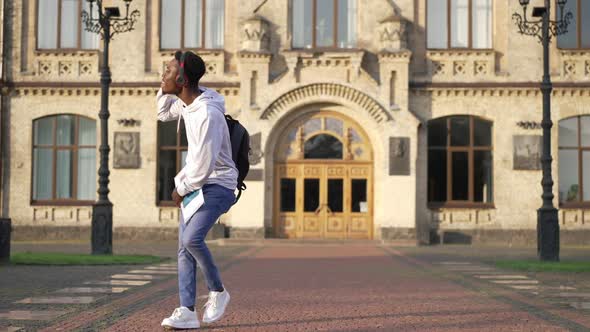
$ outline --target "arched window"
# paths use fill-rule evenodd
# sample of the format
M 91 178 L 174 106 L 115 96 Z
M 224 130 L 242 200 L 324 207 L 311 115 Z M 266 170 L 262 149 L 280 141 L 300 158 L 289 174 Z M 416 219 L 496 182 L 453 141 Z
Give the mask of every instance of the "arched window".
M 304 159 L 343 159 L 343 146 L 342 142 L 335 137 L 331 135 L 327 134 L 320 134 L 310 138 L 305 142 L 304 149 Z
M 97 174 L 96 153 L 96 121 L 85 117 L 74 115 L 56 115 L 33 120 L 33 134 L 32 201 L 40 203 L 64 202 L 75 201 L 93 203 L 96 198 L 96 178 Z
M 450 116 L 429 121 L 428 126 L 428 203 L 451 204 L 481 204 L 493 202 L 493 185 L 492 126 L 491 122 L 471 116 Z
M 559 201 L 562 206 L 581 204 L 590 205 L 590 116 L 579 116 L 559 121 L 559 128 Z
M 177 121 L 162 122 L 158 122 L 158 159 L 157 163 L 158 167 L 157 178 L 157 200 L 160 205 L 169 206 L 173 206 L 171 194 L 175 187 L 174 182 L 174 177 L 184 166 L 188 148 L 188 144 L 183 120 L 181 120 L 180 130 L 177 134 Z

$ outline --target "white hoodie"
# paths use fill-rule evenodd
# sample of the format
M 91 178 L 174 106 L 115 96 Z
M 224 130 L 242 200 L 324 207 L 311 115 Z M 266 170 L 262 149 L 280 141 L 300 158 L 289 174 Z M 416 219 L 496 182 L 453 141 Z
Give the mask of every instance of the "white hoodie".
M 186 164 L 179 174 L 184 172 L 185 178 L 176 188 L 179 195 L 183 196 L 202 187 L 206 184 L 217 184 L 233 190 L 237 187 L 238 172 L 232 159 L 232 150 L 228 127 L 224 115 L 225 111 L 224 98 L 216 92 L 210 89 L 200 87 L 201 94 L 188 106 L 181 100 L 174 95 L 163 94 L 161 87 L 157 95 L 158 117 L 159 121 L 168 121 L 177 120 L 180 124 L 180 117 L 184 118 L 188 145 L 188 152 L 186 158 Z

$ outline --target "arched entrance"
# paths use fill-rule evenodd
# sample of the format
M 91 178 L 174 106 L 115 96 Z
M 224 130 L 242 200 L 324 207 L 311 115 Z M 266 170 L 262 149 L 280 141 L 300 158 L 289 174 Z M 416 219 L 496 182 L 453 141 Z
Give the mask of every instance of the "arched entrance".
M 294 238 L 373 239 L 373 152 L 367 135 L 356 122 L 338 113 L 321 111 L 307 114 L 294 121 L 280 137 L 275 150 L 274 208 L 273 224 L 277 237 Z

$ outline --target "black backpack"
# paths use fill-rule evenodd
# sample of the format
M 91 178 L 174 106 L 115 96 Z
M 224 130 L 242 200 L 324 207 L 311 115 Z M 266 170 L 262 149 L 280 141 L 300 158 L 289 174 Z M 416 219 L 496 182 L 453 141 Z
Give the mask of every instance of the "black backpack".
M 250 146 L 249 139 L 249 134 L 244 126 L 234 119 L 229 115 L 225 115 L 230 135 L 232 150 L 232 158 L 238 171 L 238 181 L 237 188 L 239 192 L 234 203 L 237 203 L 243 191 L 247 188 L 244 182 L 250 168 L 249 159 Z

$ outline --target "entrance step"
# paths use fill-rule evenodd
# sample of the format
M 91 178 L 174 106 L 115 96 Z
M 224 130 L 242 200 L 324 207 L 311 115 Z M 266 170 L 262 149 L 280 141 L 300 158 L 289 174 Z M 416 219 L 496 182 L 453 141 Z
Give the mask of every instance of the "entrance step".
M 227 238 L 225 239 L 219 239 L 211 241 L 208 241 L 208 243 L 216 244 L 222 246 L 284 246 L 303 245 L 326 246 L 338 246 L 342 245 L 353 246 L 373 246 L 377 245 L 396 246 L 416 246 L 416 240 L 397 240 L 393 241 L 377 240 L 349 240 L 327 239 L 235 239 Z

